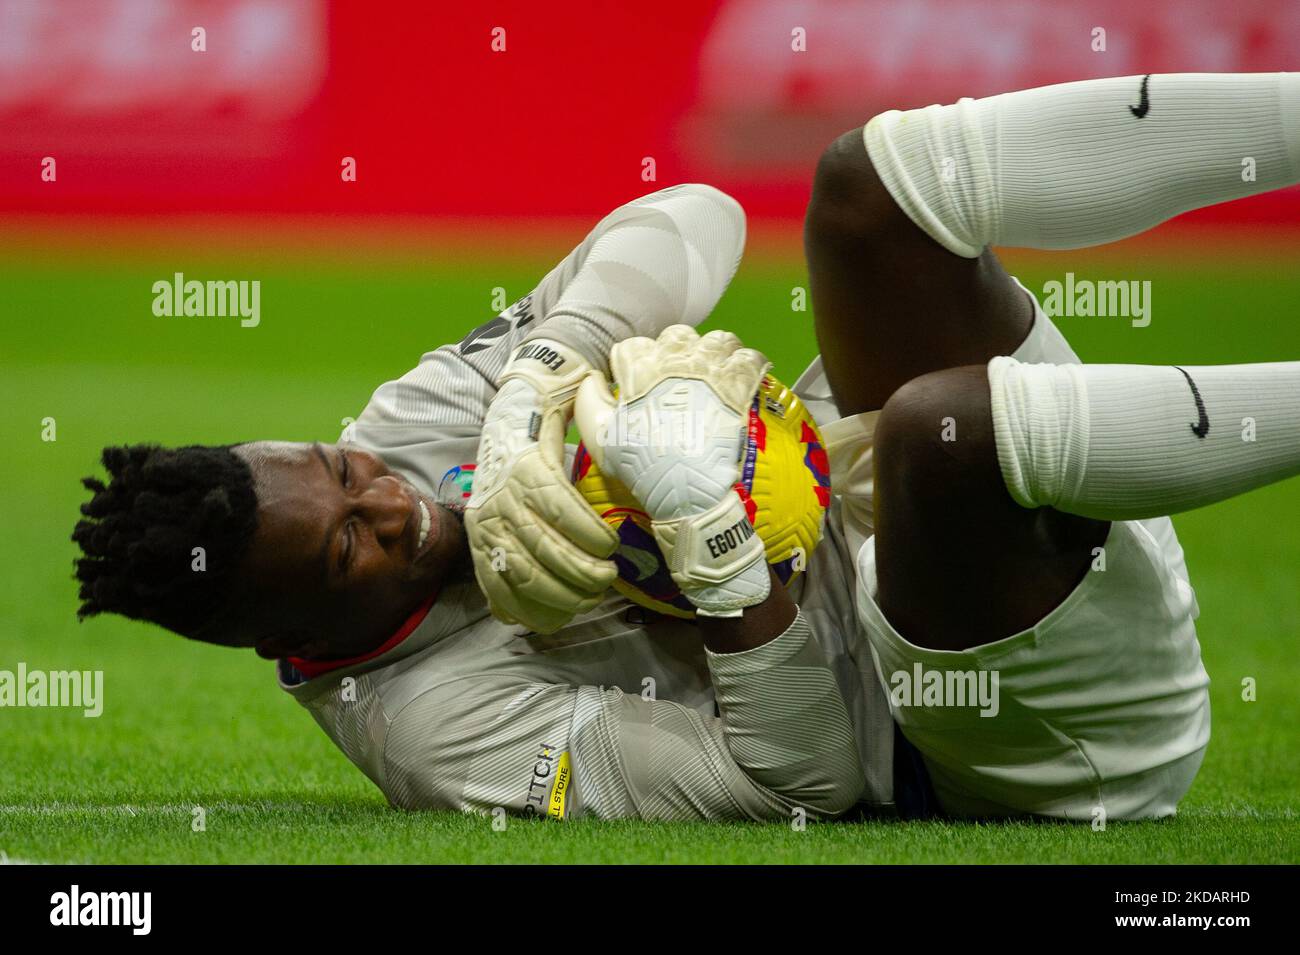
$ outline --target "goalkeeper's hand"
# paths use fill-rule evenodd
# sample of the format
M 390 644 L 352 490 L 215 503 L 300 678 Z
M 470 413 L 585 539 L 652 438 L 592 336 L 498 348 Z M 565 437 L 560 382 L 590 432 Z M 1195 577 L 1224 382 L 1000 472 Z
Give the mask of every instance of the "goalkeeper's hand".
M 574 413 L 587 448 L 601 470 L 624 483 L 651 518 L 654 533 L 675 582 L 703 616 L 733 617 L 768 597 L 770 581 L 762 540 L 755 533 L 736 488 L 749 410 L 769 363 L 761 353 L 741 346 L 740 340 L 728 332 L 714 331 L 701 338 L 690 326 L 678 325 L 665 329 L 657 340 L 633 337 L 614 346 L 609 360 L 619 395 L 617 402 L 601 375 L 590 373 L 579 389 Z
M 490 405 L 483 426 L 471 496 L 465 510 L 465 524 L 476 577 L 494 615 L 505 622 L 521 624 L 540 633 L 553 633 L 578 614 L 594 608 L 617 574 L 610 557 L 617 546 L 617 536 L 576 491 L 564 468 L 564 439 L 577 388 L 592 366 L 566 345 L 538 338 L 520 346 L 502 374 L 499 390 Z

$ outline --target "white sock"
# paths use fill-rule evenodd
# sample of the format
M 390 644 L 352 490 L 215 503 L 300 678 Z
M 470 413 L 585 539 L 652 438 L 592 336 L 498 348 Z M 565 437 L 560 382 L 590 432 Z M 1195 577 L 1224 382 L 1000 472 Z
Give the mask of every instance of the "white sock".
M 1113 241 L 1138 233 L 1188 210 L 1300 182 L 1300 73 L 1220 74 L 1198 73 L 1097 79 L 1026 90 L 944 106 L 882 113 L 865 125 L 864 138 L 871 160 L 898 205 L 927 233 L 955 254 L 975 258 L 987 244 L 1054 249 L 1076 248 Z M 1146 102 L 1147 110 L 1140 118 L 1130 109 Z
M 1089 365 L 1024 364 L 1009 357 L 997 357 L 988 366 L 997 454 L 1004 480 L 1013 499 L 1024 507 L 1050 506 L 1067 513 L 1105 520 L 1135 520 L 1173 514 L 1216 502 L 1300 473 L 1300 362 L 1207 366 Z

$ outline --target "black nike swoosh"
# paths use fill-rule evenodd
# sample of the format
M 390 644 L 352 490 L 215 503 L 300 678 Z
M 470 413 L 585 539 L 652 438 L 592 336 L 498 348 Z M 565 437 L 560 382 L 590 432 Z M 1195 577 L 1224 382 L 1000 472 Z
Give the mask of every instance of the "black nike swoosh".
M 1204 402 L 1195 383 L 1191 377 L 1184 369 L 1174 366 L 1186 379 L 1191 389 L 1198 413 L 1198 422 L 1189 426 L 1198 439 L 1203 439 L 1207 436 L 1210 426 Z
M 460 343 L 458 347 L 461 354 L 466 355 L 487 349 L 511 329 L 509 320 L 502 316 L 493 318 L 469 332 Z
M 1151 75 L 1149 74 L 1142 78 L 1140 90 L 1140 100 L 1138 106 L 1130 106 L 1129 108 L 1132 114 L 1139 119 L 1144 117 L 1148 113 L 1150 106 L 1148 91 L 1148 86 Z

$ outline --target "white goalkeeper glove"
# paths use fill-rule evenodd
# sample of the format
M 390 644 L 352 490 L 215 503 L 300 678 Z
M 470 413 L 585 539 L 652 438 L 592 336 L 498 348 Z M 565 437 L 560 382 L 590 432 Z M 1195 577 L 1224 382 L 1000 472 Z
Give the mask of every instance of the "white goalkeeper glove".
M 615 564 L 608 559 L 617 547 L 617 536 L 575 489 L 565 470 L 564 439 L 578 386 L 592 366 L 568 346 L 548 339 L 535 339 L 521 344 L 506 367 L 484 421 L 471 495 L 466 507 L 465 522 L 476 577 L 494 615 L 505 622 L 521 624 L 539 633 L 553 633 L 577 615 L 595 607 L 616 576 Z
M 587 448 L 600 469 L 625 484 L 651 518 L 654 535 L 676 583 L 702 616 L 732 617 L 767 598 L 771 587 L 764 546 L 748 519 L 742 499 L 736 490 L 749 410 L 769 363 L 760 352 L 742 347 L 738 337 L 718 330 L 701 337 L 690 326 L 676 325 L 663 330 L 658 339 L 631 338 L 614 346 L 609 364 L 620 395 L 616 402 L 606 381 L 594 371 L 581 383 L 574 412 Z

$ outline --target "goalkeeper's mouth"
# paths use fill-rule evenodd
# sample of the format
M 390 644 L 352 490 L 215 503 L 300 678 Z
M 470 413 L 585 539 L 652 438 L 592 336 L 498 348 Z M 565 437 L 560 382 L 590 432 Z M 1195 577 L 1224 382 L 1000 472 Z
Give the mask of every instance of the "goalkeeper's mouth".
M 407 482 L 403 481 L 409 493 L 413 498 L 414 502 L 412 510 L 411 531 L 412 539 L 412 565 L 421 563 L 432 551 L 440 536 L 441 522 L 440 510 L 435 502 L 423 495 Z
M 421 492 L 403 476 L 395 474 L 411 500 L 411 511 L 405 534 L 410 541 L 407 550 L 410 555 L 411 577 L 422 577 L 435 567 L 446 563 L 447 544 L 461 536 L 459 514 L 443 505 L 436 499 Z

